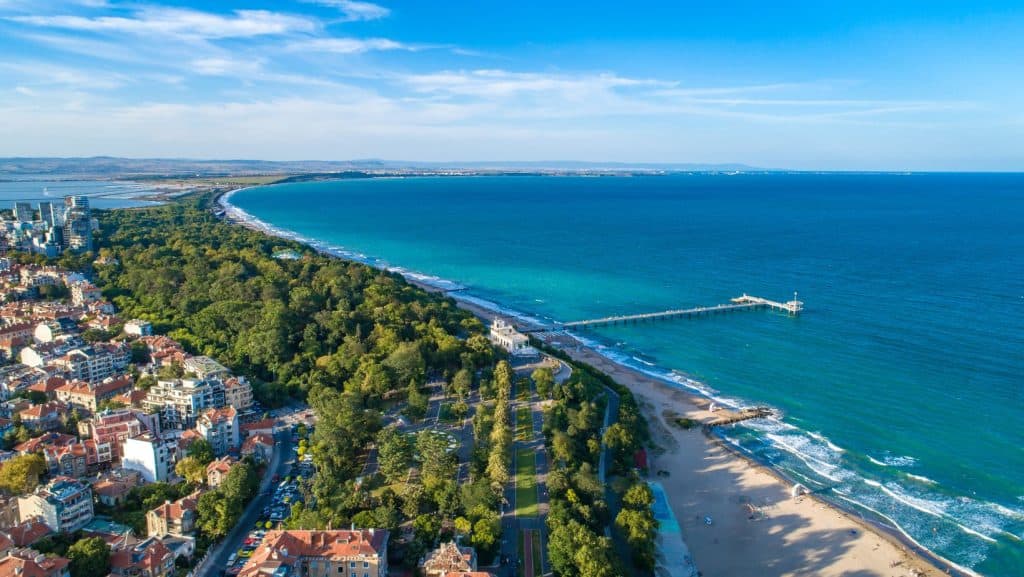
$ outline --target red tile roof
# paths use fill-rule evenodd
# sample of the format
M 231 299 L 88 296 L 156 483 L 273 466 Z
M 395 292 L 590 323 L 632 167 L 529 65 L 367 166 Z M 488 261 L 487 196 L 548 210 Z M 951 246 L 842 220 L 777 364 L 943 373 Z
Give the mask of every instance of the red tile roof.
M 261 573 L 264 568 L 283 564 L 292 565 L 302 558 L 316 557 L 335 558 L 356 556 L 375 557 L 385 554 L 389 532 L 383 529 L 351 530 L 305 530 L 271 531 L 266 534 L 263 541 L 240 572 L 239 577 L 255 577 Z
M 158 539 L 152 538 L 146 540 L 132 548 L 127 548 L 113 553 L 110 558 L 110 567 L 116 573 L 125 574 L 132 569 L 139 569 L 151 575 L 160 575 L 164 573 L 163 566 L 172 554 Z
M 276 419 L 264 419 L 259 421 L 240 425 L 239 428 L 242 432 L 257 430 L 272 430 L 276 425 Z
M 30 549 L 13 550 L 6 558 L 0 560 L 0 577 L 49 577 L 56 574 L 60 574 L 69 564 L 69 560 L 62 557 L 45 557 L 38 552 Z
M 17 526 L 10 528 L 6 533 L 18 547 L 25 547 L 29 546 L 53 531 L 44 523 L 40 517 L 35 517 Z
M 165 503 L 150 511 L 160 517 L 167 521 L 180 520 L 183 516 L 185 511 L 196 511 L 197 507 L 199 493 L 195 492 L 176 501 Z
M 39 452 L 46 446 L 64 446 L 75 443 L 78 440 L 73 436 L 55 432 L 50 432 L 19 444 L 14 447 L 14 450 L 19 453 L 24 454 Z

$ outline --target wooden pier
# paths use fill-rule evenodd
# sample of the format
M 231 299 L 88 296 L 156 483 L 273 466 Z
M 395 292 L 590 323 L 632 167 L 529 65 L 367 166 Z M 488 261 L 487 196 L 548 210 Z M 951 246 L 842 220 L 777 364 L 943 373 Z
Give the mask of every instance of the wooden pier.
M 786 302 L 780 302 L 744 294 L 731 300 L 730 304 L 723 304 L 685 309 L 678 309 L 630 315 L 612 316 L 594 319 L 570 322 L 557 325 L 555 329 L 584 329 L 588 327 L 607 326 L 657 320 L 692 317 L 745 310 L 762 309 L 767 309 L 785 312 L 793 316 L 798 315 L 803 309 L 803 302 L 797 300 L 797 293 L 794 292 L 794 300 Z

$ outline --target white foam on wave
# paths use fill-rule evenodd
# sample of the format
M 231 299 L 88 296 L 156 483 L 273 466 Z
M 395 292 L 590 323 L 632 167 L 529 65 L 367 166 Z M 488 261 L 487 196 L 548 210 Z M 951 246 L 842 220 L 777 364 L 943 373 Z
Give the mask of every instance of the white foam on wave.
M 908 467 L 916 465 L 917 461 L 913 456 L 900 456 L 886 455 L 880 460 L 870 455 L 866 455 L 871 462 L 879 466 L 888 467 Z
M 652 367 L 656 366 L 655 363 L 650 362 L 635 356 L 632 356 L 632 360 L 633 359 L 647 366 Z
M 904 473 L 907 477 L 916 481 L 930 485 L 937 485 L 936 481 L 933 480 L 925 476 L 907 473 Z
M 808 431 L 807 434 L 813 438 L 826 444 L 829 448 L 838 453 L 842 453 L 846 451 L 845 450 L 831 442 L 827 437 L 818 432 L 814 432 Z
M 958 515 L 951 514 L 953 502 L 948 500 L 930 499 L 908 494 L 903 488 L 893 483 L 888 483 L 880 486 L 881 490 L 887 495 L 903 504 L 926 514 L 951 522 L 965 532 L 991 543 L 997 543 L 996 539 L 990 535 L 970 527 L 960 522 L 964 519 L 963 511 L 957 511 Z M 986 529 L 990 531 L 999 531 L 1000 529 L 992 526 L 990 519 L 975 518 L 973 524 L 977 527 Z M 969 503 L 969 499 L 963 498 Z
M 850 497 L 845 493 L 839 491 L 835 491 L 838 497 L 850 503 L 868 510 L 889 522 L 892 527 L 893 527 L 910 542 L 920 549 L 930 551 L 932 555 L 961 572 L 972 577 L 982 577 L 980 574 L 968 568 L 954 562 L 936 553 L 932 550 L 924 546 L 911 535 L 898 523 L 891 517 L 860 501 Z
M 786 435 L 770 433 L 766 436 L 773 444 L 782 448 L 802 461 L 808 467 L 817 474 L 830 480 L 839 483 L 851 477 L 852 473 L 833 461 L 836 455 L 829 450 L 827 446 L 815 443 L 812 439 L 801 435 Z
M 884 462 L 889 466 L 898 467 L 907 467 L 916 465 L 917 461 L 913 456 L 892 456 L 885 458 Z

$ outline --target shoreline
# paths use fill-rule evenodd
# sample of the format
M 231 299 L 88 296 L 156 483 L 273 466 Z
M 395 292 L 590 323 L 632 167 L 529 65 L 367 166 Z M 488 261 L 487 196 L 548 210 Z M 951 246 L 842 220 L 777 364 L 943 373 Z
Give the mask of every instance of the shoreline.
M 856 511 L 816 495 L 788 496 L 793 482 L 767 463 L 762 463 L 716 435 L 702 432 L 700 428 L 685 431 L 667 423 L 661 411 L 668 409 L 703 424 L 715 417 L 708 409 L 714 401 L 612 359 L 571 335 L 557 335 L 556 339 L 544 341 L 629 387 L 651 426 L 653 440 L 664 450 L 650 452 L 651 479 L 662 483 L 697 568 L 709 575 L 749 575 L 755 566 L 761 575 L 900 575 L 933 576 L 971 573 L 927 550 L 899 531 L 862 516 Z M 502 318 L 517 325 L 541 323 L 530 317 L 505 310 L 495 303 L 457 294 L 462 285 L 388 265 L 384 261 L 342 251 L 334 252 L 319 243 L 261 221 L 229 203 L 231 196 L 251 185 L 215 193 L 211 208 L 226 220 L 265 234 L 299 242 L 324 255 L 356 262 L 403 275 L 407 282 L 427 291 L 451 296 L 458 306 L 482 319 Z M 704 516 L 716 520 L 708 529 L 702 528 Z M 811 560 L 806 552 L 827 548 Z M 670 471 L 664 478 L 655 471 Z

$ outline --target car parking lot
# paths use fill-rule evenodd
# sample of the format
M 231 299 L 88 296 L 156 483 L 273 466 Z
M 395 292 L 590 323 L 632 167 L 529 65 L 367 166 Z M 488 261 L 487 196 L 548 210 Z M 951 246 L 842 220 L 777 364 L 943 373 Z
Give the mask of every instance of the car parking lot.
M 240 548 L 233 552 L 227 560 L 224 575 L 230 577 L 237 575 L 248 560 L 259 547 L 268 529 L 278 527 L 289 518 L 292 506 L 306 501 L 302 489 L 314 475 L 312 455 L 308 454 L 299 460 L 292 451 L 287 457 L 296 460 L 290 469 L 291 475 L 276 480 L 269 490 L 271 494 L 267 505 L 262 509 L 252 529 L 241 543 Z

